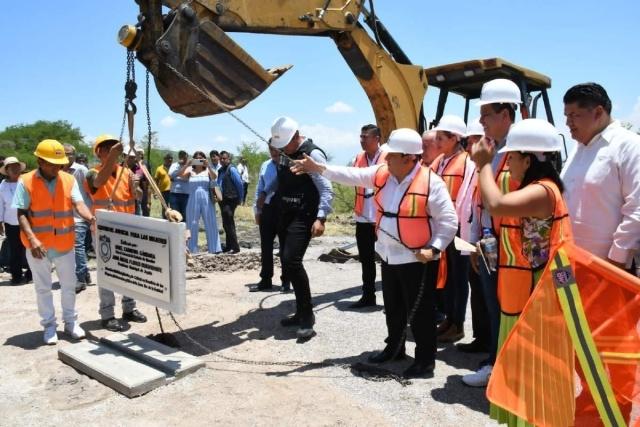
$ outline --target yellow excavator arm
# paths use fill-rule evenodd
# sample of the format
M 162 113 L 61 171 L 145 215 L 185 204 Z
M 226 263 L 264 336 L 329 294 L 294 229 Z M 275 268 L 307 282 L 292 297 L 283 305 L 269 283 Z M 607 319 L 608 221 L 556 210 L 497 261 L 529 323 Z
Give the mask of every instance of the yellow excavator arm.
M 323 36 L 331 38 L 368 96 L 378 125 L 385 139 L 393 129 L 405 127 L 423 131 L 425 124 L 422 111 L 422 103 L 427 87 L 427 79 L 423 68 L 411 63 L 372 11 L 365 9 L 361 0 L 137 0 L 140 7 L 139 21 L 136 26 L 126 25 L 119 32 L 119 42 L 137 53 L 137 57 L 152 73 L 161 97 L 174 112 L 194 117 L 216 114 L 241 108 L 268 88 L 270 84 L 286 72 L 290 66 L 265 69 L 228 36 L 226 32 L 239 32 L 293 35 Z M 370 27 L 376 40 L 369 36 L 361 21 Z M 169 11 L 163 15 L 163 5 Z

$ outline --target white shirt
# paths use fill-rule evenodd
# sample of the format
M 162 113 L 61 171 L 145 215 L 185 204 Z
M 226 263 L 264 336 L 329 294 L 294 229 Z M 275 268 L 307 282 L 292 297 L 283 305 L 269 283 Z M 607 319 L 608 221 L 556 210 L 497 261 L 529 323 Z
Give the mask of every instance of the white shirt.
M 17 209 L 12 207 L 12 201 L 18 182 L 10 182 L 5 179 L 0 184 L 0 221 L 15 226 L 19 225 L 17 214 Z
M 463 152 L 461 155 L 466 156 L 464 175 L 463 180 L 456 196 L 455 211 L 461 224 L 463 221 L 463 216 L 462 211 L 466 193 L 474 190 L 470 186 L 474 177 L 475 167 L 475 163 L 473 162 L 468 154 Z M 441 176 L 451 160 L 459 152 L 457 151 L 449 157 L 442 159 L 437 168 L 437 174 Z M 466 218 L 468 221 L 469 217 Z
M 561 175 L 565 186 L 564 197 L 571 217 L 573 232 L 576 244 L 602 258 L 607 258 L 630 266 L 634 254 L 640 247 L 640 136 L 623 128 L 616 120 L 610 124 L 586 145 L 578 143 L 566 162 Z
M 236 168 L 241 177 L 242 181 L 245 183 L 249 183 L 250 180 L 249 175 L 248 167 L 244 165 L 241 163 L 239 163 Z
M 356 222 L 365 223 L 375 223 L 376 214 L 376 210 L 372 196 L 374 192 L 372 188 L 365 188 L 364 194 L 369 197 L 364 198 L 363 206 L 362 215 L 358 215 L 354 214 L 354 218 Z M 380 148 L 371 160 L 365 152 L 365 157 L 368 166 L 372 166 L 377 165 L 378 160 L 381 154 Z
M 432 246 L 442 251 L 448 246 L 455 236 L 457 229 L 457 219 L 454 207 L 443 180 L 433 172 L 431 176 L 427 207 L 429 215 L 432 235 L 427 247 Z M 394 265 L 418 262 L 415 253 L 387 235 L 388 233 L 395 237 L 399 238 L 396 218 L 382 216 L 380 226 L 383 231 L 378 232 L 376 244 L 376 251 L 386 263 Z M 329 179 L 347 185 L 353 185 L 373 189 L 375 174 L 379 166 L 373 166 L 364 168 L 333 166 L 327 165 L 323 175 Z M 390 173 L 387 183 L 381 190 L 381 200 L 383 211 L 397 213 L 401 200 L 420 167 L 419 162 L 410 173 L 400 182 Z

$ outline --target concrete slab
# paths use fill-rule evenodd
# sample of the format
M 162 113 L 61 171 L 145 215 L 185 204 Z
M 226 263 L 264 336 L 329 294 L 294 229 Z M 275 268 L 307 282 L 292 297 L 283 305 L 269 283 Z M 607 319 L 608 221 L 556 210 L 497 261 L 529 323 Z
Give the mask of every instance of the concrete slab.
M 120 333 L 116 333 L 100 339 L 102 342 L 120 351 L 121 351 L 146 364 L 164 372 L 168 375 L 176 378 L 180 378 L 205 366 L 205 363 L 198 358 L 135 333 L 126 334 Z
M 125 354 L 105 344 L 86 341 L 59 347 L 58 356 L 61 361 L 129 397 L 139 396 L 167 383 L 166 374 L 159 370 L 132 359 Z

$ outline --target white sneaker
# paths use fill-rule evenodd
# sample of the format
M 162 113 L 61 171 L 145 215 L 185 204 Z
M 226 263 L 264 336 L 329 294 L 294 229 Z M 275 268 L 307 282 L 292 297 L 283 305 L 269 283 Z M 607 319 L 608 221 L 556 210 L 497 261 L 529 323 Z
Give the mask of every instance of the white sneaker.
M 78 322 L 75 322 L 71 323 L 65 324 L 65 328 L 64 331 L 73 338 L 73 339 L 78 340 L 85 338 L 85 331 L 80 327 Z
M 49 327 L 45 327 L 44 332 L 43 340 L 46 345 L 53 345 L 57 344 L 58 340 L 58 338 L 56 330 L 56 326 L 47 326 Z
M 473 387 L 485 387 L 488 383 L 492 370 L 492 365 L 484 365 L 474 373 L 465 375 L 462 377 L 462 381 L 467 385 Z

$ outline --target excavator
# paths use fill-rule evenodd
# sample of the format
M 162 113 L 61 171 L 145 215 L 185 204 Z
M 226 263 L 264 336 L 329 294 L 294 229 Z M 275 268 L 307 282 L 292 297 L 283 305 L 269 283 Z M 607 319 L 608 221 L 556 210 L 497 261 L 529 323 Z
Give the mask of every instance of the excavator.
M 510 78 L 521 87 L 523 96 L 522 117 L 534 116 L 538 98 L 542 95 L 548 120 L 553 122 L 547 93 L 552 81 L 547 77 L 497 58 L 464 62 L 426 69 L 412 63 L 376 15 L 373 0 L 369 0 L 367 9 L 364 0 L 136 0 L 140 10 L 137 24 L 122 26 L 117 38 L 153 75 L 158 92 L 172 111 L 191 118 L 229 112 L 244 106 L 263 92 L 289 69 L 290 65 L 265 69 L 226 34 L 232 32 L 317 36 L 327 37 L 332 40 L 367 95 L 384 141 L 393 129 L 407 127 L 421 132 L 428 128 L 422 106 L 428 83 L 439 88 L 440 94 L 434 126 L 442 115 L 449 92 L 466 98 L 465 120 L 468 114 L 469 100 L 478 96 L 483 82 L 499 77 Z M 529 111 L 533 98 L 534 103 L 533 116 Z M 534 91 L 541 92 L 534 99 L 530 93 Z

